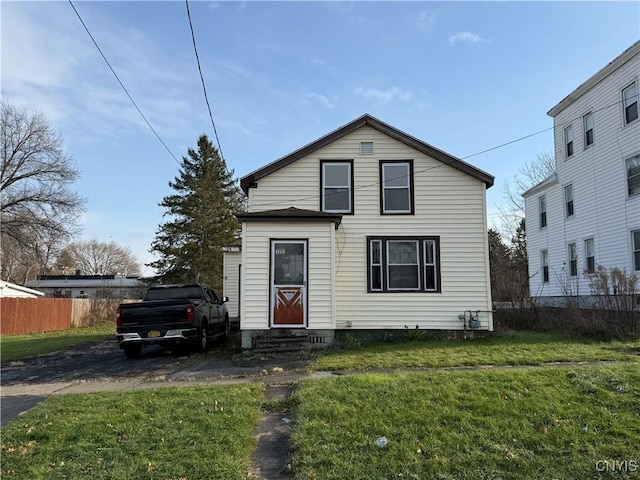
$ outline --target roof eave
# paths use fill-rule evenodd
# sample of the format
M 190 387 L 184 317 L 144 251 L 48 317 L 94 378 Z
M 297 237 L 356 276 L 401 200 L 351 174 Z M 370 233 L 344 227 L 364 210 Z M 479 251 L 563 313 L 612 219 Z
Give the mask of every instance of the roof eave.
M 371 127 L 427 155 L 482 181 L 489 189 L 494 183 L 494 177 L 487 173 L 422 141 L 383 122 L 368 114 L 364 115 L 311 143 L 243 177 L 240 182 L 242 190 L 248 195 L 248 191 L 255 182 L 276 171 L 313 152 L 366 125 Z

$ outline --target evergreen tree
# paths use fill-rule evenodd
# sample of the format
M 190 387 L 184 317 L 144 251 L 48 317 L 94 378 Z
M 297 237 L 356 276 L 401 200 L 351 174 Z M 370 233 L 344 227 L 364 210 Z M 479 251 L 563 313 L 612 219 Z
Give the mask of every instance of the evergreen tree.
M 244 203 L 242 194 L 233 180 L 233 171 L 229 171 L 219 153 L 205 134 L 198 138 L 197 151 L 189 148 L 187 157 L 183 157 L 179 175 L 168 185 L 176 192 L 163 198 L 159 205 L 167 209 L 163 216 L 170 217 L 169 221 L 160 225 L 150 251 L 158 255 L 159 259 L 148 264 L 155 269 L 160 280 L 164 283 L 181 283 L 200 282 L 209 284 L 219 293 L 222 289 L 222 247 L 231 244 L 240 235 L 240 225 L 234 215 L 243 210 Z

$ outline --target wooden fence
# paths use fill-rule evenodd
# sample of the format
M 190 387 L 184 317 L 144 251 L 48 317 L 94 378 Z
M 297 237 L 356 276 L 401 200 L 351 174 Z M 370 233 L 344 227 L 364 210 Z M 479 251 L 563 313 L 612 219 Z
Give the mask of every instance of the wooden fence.
M 115 324 L 115 313 L 117 306 L 121 303 L 132 303 L 140 300 L 61 298 L 0 298 L 0 335 L 14 335 L 67 329 L 73 326 L 80 327 L 113 321 Z
M 0 335 L 14 335 L 45 331 L 61 330 L 68 329 L 71 325 L 72 318 L 73 300 L 62 298 L 0 298 Z

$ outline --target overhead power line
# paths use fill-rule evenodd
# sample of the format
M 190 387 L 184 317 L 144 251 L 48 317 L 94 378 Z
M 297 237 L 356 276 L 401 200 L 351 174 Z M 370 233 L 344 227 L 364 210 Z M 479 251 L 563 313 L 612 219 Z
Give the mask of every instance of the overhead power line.
M 556 127 L 563 128 L 572 123 L 581 119 L 581 117 L 577 117 L 554 126 L 541 130 L 484 150 L 459 158 L 463 160 L 489 152 L 524 140 L 548 131 L 552 130 Z M 256 203 L 252 206 L 264 207 L 284 205 L 299 201 L 318 199 L 324 196 L 331 196 L 336 194 L 321 195 L 316 194 L 295 199 L 290 199 L 282 201 L 265 203 Z M 621 100 L 591 111 L 590 113 L 595 113 L 606 110 L 613 107 L 618 106 L 625 101 Z M 422 173 L 444 166 L 445 164 L 443 163 L 438 165 L 418 170 L 414 172 L 414 177 Z M 359 189 L 368 188 L 380 185 L 379 180 L 371 183 L 357 187 L 353 187 L 354 191 Z M 402 175 L 389 180 L 406 178 L 408 175 Z M 640 98 L 640 93 L 635 97 Z
M 205 81 L 204 80 L 199 57 L 197 47 L 189 6 L 188 0 L 185 0 L 188 19 L 191 33 L 192 41 L 196 59 L 205 99 L 209 115 L 220 154 L 221 157 L 224 161 L 224 157 L 221 146 L 217 131 L 213 117 L 212 111 L 208 97 Z
M 177 163 L 181 165 L 180 161 L 176 157 L 171 151 L 150 123 L 136 103 L 120 79 L 101 49 L 85 23 L 71 0 L 68 0 L 70 4 L 84 28 L 105 62 L 131 102 L 145 122 L 150 129 L 166 150 Z

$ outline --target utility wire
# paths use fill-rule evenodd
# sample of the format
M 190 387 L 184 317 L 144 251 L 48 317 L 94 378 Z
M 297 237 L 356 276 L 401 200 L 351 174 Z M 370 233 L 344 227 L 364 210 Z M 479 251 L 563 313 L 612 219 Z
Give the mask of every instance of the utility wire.
M 152 132 L 175 161 L 180 165 L 181 164 L 147 119 L 130 94 L 120 79 L 101 49 L 85 23 L 71 0 L 68 0 L 75 13 L 97 49 L 111 71 L 131 102 Z
M 516 139 L 467 156 L 458 158 L 463 160 L 489 152 L 521 141 L 551 130 L 557 127 L 562 128 L 582 118 L 583 117 L 576 117 L 559 124 Z M 264 207 L 271 206 L 276 206 L 286 204 L 290 204 L 293 202 L 318 199 L 324 196 L 332 196 L 341 192 L 339 192 L 326 195 L 320 194 L 277 202 L 261 203 L 252 204 L 252 206 Z M 616 106 L 621 104 L 625 101 L 624 99 L 591 111 L 589 113 L 596 113 Z M 414 176 L 445 165 L 446 164 L 442 163 L 433 167 L 429 167 L 424 169 L 415 171 Z M 353 188 L 354 191 L 379 185 L 381 183 L 377 181 L 372 183 Z M 408 177 L 408 175 L 403 175 L 388 180 L 394 180 Z M 635 97 L 640 99 L 640 92 Z
M 190 13 L 189 4 L 188 0 L 185 0 L 188 19 L 191 33 L 192 41 L 200 77 L 203 89 L 205 101 L 207 106 L 209 115 L 213 128 L 214 133 L 220 154 L 221 157 L 224 161 L 224 157 L 221 146 L 217 131 L 213 117 L 211 108 L 201 67 L 201 65 L 198 53 L 195 36 L 191 17 Z

